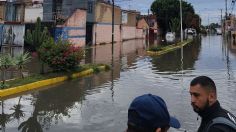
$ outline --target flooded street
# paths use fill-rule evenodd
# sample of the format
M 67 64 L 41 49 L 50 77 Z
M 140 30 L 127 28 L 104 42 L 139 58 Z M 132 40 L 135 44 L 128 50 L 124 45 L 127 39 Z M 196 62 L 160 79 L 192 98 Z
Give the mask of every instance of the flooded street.
M 134 40 L 123 42 L 123 44 L 115 44 L 114 62 L 114 66 L 113 70 L 84 78 L 69 81 L 49 87 L 50 89 L 35 92 L 20 96 L 7 99 L 2 101 L 0 110 L 1 126 L 1 130 L 7 132 L 17 132 L 20 125 L 25 126 L 28 124 L 36 129 L 42 129 L 49 132 L 112 132 L 123 132 L 126 128 L 128 107 L 132 100 L 138 96 L 147 93 L 155 94 L 160 96 L 166 101 L 170 114 L 176 116 L 180 121 L 183 127 L 179 131 L 196 132 L 201 120 L 197 120 L 198 116 L 194 113 L 190 104 L 189 83 L 195 76 L 206 75 L 212 78 L 216 82 L 218 93 L 218 98 L 224 108 L 236 115 L 236 107 L 235 103 L 236 91 L 236 43 L 232 42 L 227 42 L 220 36 L 203 36 L 195 39 L 194 43 L 186 46 L 183 50 L 183 58 L 180 49 L 176 51 L 157 57 L 150 57 L 146 55 L 146 48 L 150 46 L 142 40 Z M 112 64 L 111 49 L 111 45 L 100 45 L 87 50 L 84 63 L 101 63 Z M 177 131 L 172 128 L 171 131 Z

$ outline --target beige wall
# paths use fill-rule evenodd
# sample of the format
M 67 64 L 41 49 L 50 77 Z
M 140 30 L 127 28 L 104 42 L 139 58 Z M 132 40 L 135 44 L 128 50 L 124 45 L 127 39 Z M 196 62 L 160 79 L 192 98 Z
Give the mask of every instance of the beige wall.
M 149 27 L 147 23 L 144 19 L 144 18 L 140 20 L 139 20 L 137 24 L 137 28 L 140 29 L 148 29 Z
M 123 23 L 123 25 L 128 26 L 132 26 L 136 27 L 137 21 L 137 16 L 140 14 L 138 12 L 124 11 L 123 12 L 127 13 L 127 17 L 128 17 L 127 19 L 127 23 Z
M 95 21 L 99 23 L 112 23 L 112 6 L 108 4 L 102 3 L 97 3 L 96 5 L 95 14 L 96 12 L 95 17 Z M 114 18 L 115 24 L 121 24 L 121 9 L 117 7 L 115 7 L 115 20 Z
M 134 37 L 139 38 L 145 38 L 146 34 L 146 32 L 144 32 L 144 29 L 136 29 L 136 33 L 135 34 L 136 36 Z
M 130 26 L 122 26 L 122 40 L 124 40 L 135 39 L 136 37 L 136 27 Z

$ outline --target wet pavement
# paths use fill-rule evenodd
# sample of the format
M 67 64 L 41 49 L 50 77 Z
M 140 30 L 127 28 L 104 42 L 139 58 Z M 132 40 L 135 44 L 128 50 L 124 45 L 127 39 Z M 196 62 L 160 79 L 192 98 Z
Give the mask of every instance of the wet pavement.
M 152 45 L 142 40 L 137 40 L 127 41 L 122 44 L 115 44 L 114 60 L 111 56 L 111 45 L 107 45 L 97 46 L 87 50 L 84 63 L 101 63 L 112 64 L 113 59 L 114 70 L 97 74 L 82 79 L 78 79 L 55 85 L 46 90 L 36 92 L 8 99 L 1 102 L 0 117 L 1 121 L 0 123 L 2 131 L 11 132 L 17 132 L 19 126 L 27 127 L 26 123 L 35 128 L 50 132 L 73 132 L 77 131 L 86 132 L 118 132 L 126 130 L 127 116 L 127 110 L 131 101 L 138 96 L 147 93 L 155 94 L 161 96 L 166 102 L 171 114 L 175 116 L 181 121 L 182 129 L 180 130 L 171 129 L 171 131 L 182 131 L 186 130 L 190 132 L 196 131 L 200 123 L 197 119 L 198 116 L 193 111 L 190 104 L 190 96 L 188 90 L 190 81 L 195 77 L 201 75 L 207 75 L 215 80 L 218 90 L 218 97 L 223 107 L 236 114 L 235 95 L 236 97 L 236 43 L 230 41 L 226 42 L 221 36 L 203 36 L 196 39 L 193 44 L 185 46 L 181 55 L 181 49 L 158 57 L 152 57 L 146 56 L 146 48 Z

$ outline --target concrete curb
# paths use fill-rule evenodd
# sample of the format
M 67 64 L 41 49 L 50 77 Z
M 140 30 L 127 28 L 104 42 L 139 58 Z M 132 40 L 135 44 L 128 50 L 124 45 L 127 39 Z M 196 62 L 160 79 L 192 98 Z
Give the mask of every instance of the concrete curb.
M 57 83 L 65 81 L 71 78 L 77 78 L 86 76 L 94 73 L 94 71 L 92 68 L 78 73 L 75 73 L 69 76 L 63 76 L 49 79 L 45 80 L 43 80 L 36 82 L 24 85 L 10 88 L 4 90 L 0 90 L 0 98 L 5 98 L 14 95 L 19 94 L 24 92 L 28 92 L 33 90 L 37 90 L 42 88 L 46 86 L 52 85 Z M 103 71 L 107 68 L 104 66 L 99 66 L 98 69 Z
M 185 46 L 190 43 L 194 41 L 192 40 L 187 40 L 187 41 L 180 45 L 178 44 L 176 45 L 174 44 L 167 47 L 165 47 L 167 48 L 161 51 L 153 52 L 155 51 L 147 51 L 147 55 L 153 56 L 157 56 L 162 55 L 164 54 L 172 51 L 180 48 Z

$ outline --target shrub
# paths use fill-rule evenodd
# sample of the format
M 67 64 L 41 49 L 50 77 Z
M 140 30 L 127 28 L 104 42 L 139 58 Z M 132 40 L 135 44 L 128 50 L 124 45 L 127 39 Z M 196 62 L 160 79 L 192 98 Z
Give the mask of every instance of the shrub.
M 65 41 L 59 40 L 56 44 L 52 38 L 50 40 L 43 43 L 39 50 L 39 53 L 40 59 L 55 71 L 69 71 L 75 69 L 79 64 L 83 57 L 84 52 L 82 48 L 74 46 L 69 41 Z
M 24 78 L 23 69 L 24 71 L 25 65 L 25 64 L 29 62 L 31 59 L 30 53 L 26 52 L 26 53 L 19 54 L 19 55 L 15 57 L 15 63 L 17 67 L 17 69 L 18 69 L 20 73 L 22 78 Z

